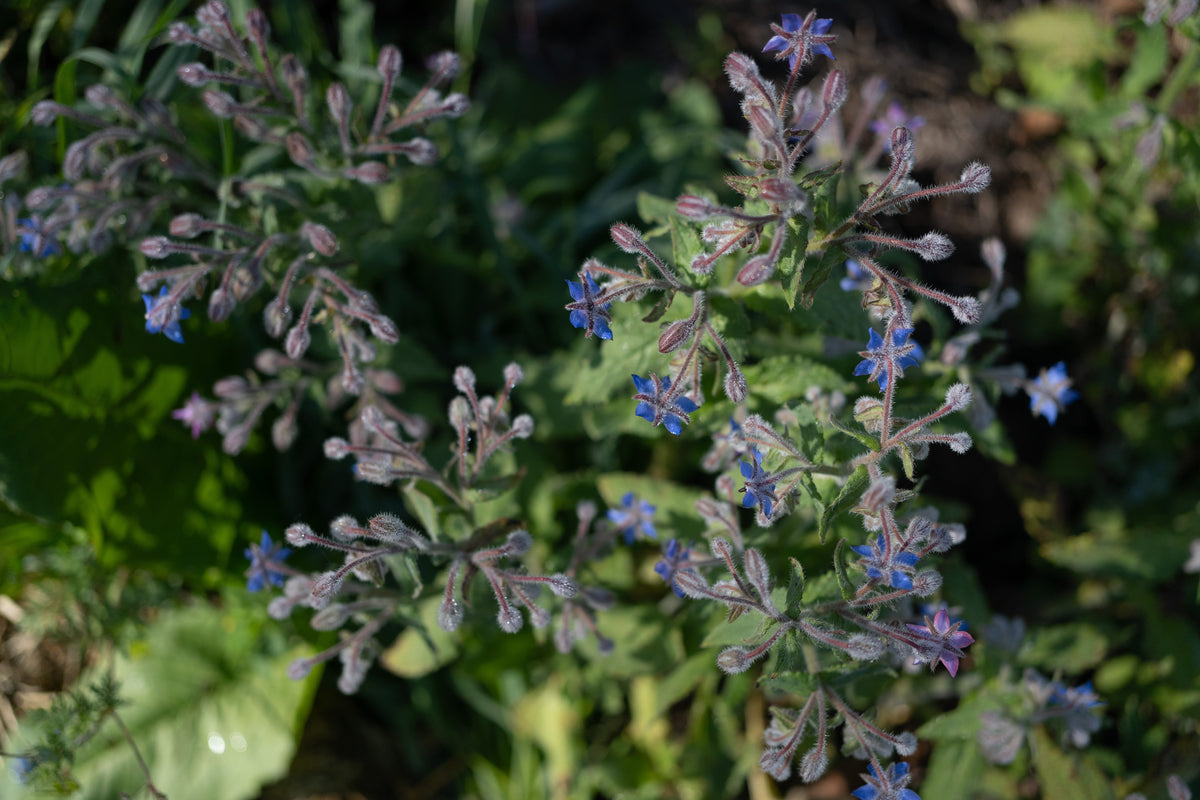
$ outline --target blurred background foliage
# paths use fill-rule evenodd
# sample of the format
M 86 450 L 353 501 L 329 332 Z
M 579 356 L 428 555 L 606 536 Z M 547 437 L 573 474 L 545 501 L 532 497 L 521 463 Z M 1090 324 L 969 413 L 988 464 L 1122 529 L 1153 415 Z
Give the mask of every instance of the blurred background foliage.
M 756 766 L 765 702 L 751 675 L 723 677 L 713 665 L 712 615 L 663 593 L 651 549 L 620 548 L 597 573 L 623 600 L 600 624 L 618 646 L 612 657 L 558 655 L 541 634 L 503 635 L 484 620 L 432 651 L 422 637 L 403 631 L 357 697 L 344 698 L 318 675 L 293 685 L 281 665 L 322 640 L 305 625 L 267 622 L 262 599 L 242 592 L 245 544 L 295 521 L 403 510 L 399 498 L 362 486 L 320 457 L 320 442 L 342 425 L 306 407 L 300 440 L 281 455 L 259 434 L 236 460 L 211 435 L 194 442 L 168 412 L 269 344 L 254 313 L 217 326 L 195 313 L 183 348 L 145 333 L 128 253 L 101 256 L 51 259 L 36 276 L 7 261 L 0 310 L 0 592 L 17 602 L 3 618 L 4 725 L 105 668 L 121 679 L 130 727 L 171 797 L 766 797 L 779 796 Z M 918 138 L 918 176 L 924 183 L 976 157 L 994 167 L 997 182 L 977 207 L 919 209 L 906 226 L 945 229 L 967 255 L 989 234 L 1003 236 L 1022 305 L 1006 317 L 1011 358 L 1036 369 L 1065 359 L 1083 398 L 1050 430 L 1018 398 L 1002 398 L 998 409 L 1016 457 L 1002 464 L 975 454 L 926 461 L 927 493 L 965 520 L 970 537 L 946 574 L 947 593 L 979 629 L 995 613 L 1027 620 L 1026 645 L 1010 657 L 983 643 L 957 683 L 899 681 L 878 704 L 881 724 L 914 725 L 963 704 L 926 728 L 914 768 L 926 798 L 1057 796 L 1062 773 L 1084 775 L 1071 797 L 1165 796 L 1165 775 L 1200 776 L 1200 634 L 1196 627 L 1197 577 L 1180 572 L 1200 531 L 1197 387 L 1200 273 L 1197 22 L 1145 25 L 1138 3 L 864 2 L 816 3 L 839 35 L 838 64 L 856 84 L 882 71 L 896 97 L 929 122 Z M 279 43 L 352 87 L 372 68 L 379 43 L 396 42 L 410 66 L 449 46 L 466 58 L 457 87 L 473 99 L 467 116 L 434 132 L 446 156 L 435 166 L 345 202 L 372 202 L 384 226 L 368 227 L 347 206 L 339 233 L 356 243 L 360 276 L 406 335 L 389 364 L 405 381 L 404 407 L 438 420 L 451 394 L 450 371 L 465 362 L 487 382 L 514 358 L 530 375 L 516 402 L 539 421 L 535 440 L 516 450 L 529 473 L 516 494 L 545 561 L 574 534 L 574 503 L 598 497 L 611 506 L 648 472 L 662 530 L 687 539 L 703 441 L 670 440 L 635 427 L 625 399 L 590 395 L 608 382 L 594 348 L 565 323 L 565 281 L 589 254 L 617 263 L 607 228 L 691 187 L 714 188 L 742 141 L 740 119 L 719 67 L 729 49 L 757 52 L 781 9 L 756 0 L 589 3 L 585 0 L 321 5 L 286 0 L 266 6 Z M 50 96 L 68 103 L 99 78 L 178 102 L 189 90 L 175 83 L 156 37 L 189 3 L 15 0 L 0 16 L 0 153 L 28 150 L 35 175 L 57 175 L 66 131 L 27 123 L 32 103 Z M 1043 735 L 1034 754 L 1006 768 L 985 765 L 975 739 L 978 717 L 1025 666 L 1076 684 L 1090 679 L 1105 702 L 1105 725 L 1083 757 Z M 85 796 L 106 797 L 137 779 L 121 741 L 99 736 L 74 765 Z M 861 764 L 849 760 L 805 797 L 845 797 Z M 947 279 L 973 291 L 983 282 L 968 255 Z M 233 733 L 263 744 L 269 758 L 240 758 Z M 797 397 L 813 382 L 836 388 L 836 374 L 796 377 Z M 200 774 L 219 782 L 170 791 Z M 0 792 L 16 791 L 6 770 Z

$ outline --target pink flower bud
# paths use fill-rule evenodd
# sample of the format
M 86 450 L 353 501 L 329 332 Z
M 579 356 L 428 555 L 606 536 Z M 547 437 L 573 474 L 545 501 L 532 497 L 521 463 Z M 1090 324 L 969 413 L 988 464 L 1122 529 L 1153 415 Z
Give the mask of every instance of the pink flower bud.
M 847 97 L 847 79 L 842 71 L 835 69 L 829 73 L 824 82 L 822 90 L 822 100 L 824 108 L 830 113 L 836 112 L 844 103 Z
M 211 293 L 208 309 L 208 317 L 215 322 L 223 322 L 230 316 L 236 304 L 236 300 L 232 292 L 222 287 L 219 287 Z
M 915 149 L 915 142 L 909 129 L 903 126 L 899 126 L 892 130 L 890 141 L 890 148 L 894 160 L 898 160 L 902 162 L 906 162 L 912 159 Z
M 725 60 L 724 69 L 733 89 L 740 93 L 745 94 L 752 90 L 756 84 L 761 82 L 761 74 L 754 60 L 745 54 L 738 52 L 732 52 Z
M 748 394 L 748 386 L 744 373 L 733 364 L 733 368 L 728 371 L 724 381 L 724 389 L 727 396 L 733 403 L 740 403 L 744 401 Z
M 936 261 L 945 259 L 954 252 L 954 246 L 951 240 L 943 234 L 936 232 L 929 232 L 915 242 L 914 251 L 926 261 Z
M 775 265 L 769 255 L 764 254 L 750 259 L 737 274 L 736 280 L 744 286 L 751 287 L 759 285 L 768 280 L 773 273 Z
M 35 104 L 31 111 L 30 116 L 31 121 L 36 125 L 41 126 L 46 126 L 52 124 L 57 118 L 61 112 L 62 106 L 54 101 L 44 100 Z
M 658 346 L 659 352 L 664 354 L 673 352 L 690 340 L 694 332 L 694 321 L 689 318 L 674 321 L 668 325 L 658 339 Z
M 759 183 L 760 197 L 769 202 L 787 204 L 804 198 L 804 193 L 792 180 L 781 178 L 770 177 L 762 179 Z
M 198 87 L 202 86 L 210 80 L 210 71 L 201 63 L 194 62 L 182 65 L 177 70 L 177 74 L 181 81 L 186 84 L 193 87 Z
M 301 358 L 308 348 L 311 343 L 311 336 L 306 325 L 301 325 L 297 324 L 288 333 L 285 342 L 285 351 L 290 359 L 297 359 Z
M 625 223 L 618 223 L 611 226 L 610 235 L 615 244 L 624 252 L 634 254 L 641 252 L 646 246 L 639 231 Z
M 181 214 L 173 218 L 169 225 L 169 231 L 171 235 L 179 238 L 188 239 L 194 238 L 202 232 L 204 219 L 199 214 Z
M 277 297 L 267 305 L 263 311 L 264 330 L 273 338 L 278 338 L 283 335 L 291 321 L 293 313 L 291 308 L 282 297 Z
M 234 98 L 227 93 L 221 91 L 209 89 L 205 91 L 202 96 L 203 101 L 210 111 L 216 116 L 222 118 L 229 118 L 233 116 L 234 109 L 237 104 Z
M 329 228 L 321 224 L 306 222 L 301 225 L 300 235 L 307 240 L 312 248 L 323 256 L 331 256 L 336 254 L 339 248 L 339 243 L 337 238 Z
M 165 237 L 159 236 L 144 238 L 139 246 L 140 252 L 148 258 L 155 259 L 161 259 L 166 257 L 171 254 L 170 240 Z
M 388 180 L 389 174 L 387 166 L 380 162 L 368 161 L 344 171 L 344 176 L 365 184 L 371 185 L 384 183 Z
M 335 82 L 330 85 L 326 93 L 326 99 L 330 114 L 336 124 L 340 125 L 348 119 L 349 110 L 351 106 L 351 101 L 346 87 L 341 82 Z
M 256 7 L 252 7 L 246 13 L 246 27 L 251 36 L 257 40 L 262 41 L 270 37 L 270 27 L 268 19 L 265 13 L 260 9 Z
M 676 205 L 676 212 L 685 218 L 698 221 L 706 219 L 714 214 L 718 207 L 707 199 L 693 195 L 683 195 L 678 198 Z

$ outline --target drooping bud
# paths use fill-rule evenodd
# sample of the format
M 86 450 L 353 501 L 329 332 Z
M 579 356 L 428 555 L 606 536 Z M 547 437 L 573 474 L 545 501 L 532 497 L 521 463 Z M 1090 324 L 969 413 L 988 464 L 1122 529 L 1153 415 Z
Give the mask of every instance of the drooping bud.
M 296 523 L 285 529 L 285 539 L 292 547 L 301 548 L 310 544 L 315 537 L 315 534 L 311 527 L 303 523 Z
M 954 317 L 961 323 L 970 325 L 976 324 L 980 321 L 982 312 L 982 306 L 977 298 L 969 296 L 961 296 L 953 299 L 953 302 L 949 306 Z
M 252 7 L 246 13 L 246 26 L 248 31 L 256 41 L 263 41 L 270 37 L 270 27 L 268 19 L 265 13 L 260 9 L 256 7 Z
M 748 394 L 748 387 L 747 380 L 741 369 L 734 364 L 730 364 L 730 368 L 727 373 L 724 382 L 724 389 L 727 396 L 733 403 L 740 403 L 744 401 Z
M 264 328 L 270 337 L 275 338 L 282 336 L 290 323 L 293 315 L 292 309 L 282 297 L 277 297 L 266 305 L 263 312 L 263 320 Z
M 215 322 L 222 322 L 227 320 L 236 305 L 236 300 L 232 292 L 219 285 L 212 293 L 209 300 L 208 313 L 209 318 Z
M 289 156 L 294 163 L 302 167 L 309 167 L 315 163 L 315 152 L 311 144 L 303 134 L 293 131 L 285 136 L 285 145 Z
M 523 618 L 518 610 L 511 606 L 502 606 L 498 612 L 497 617 L 497 621 L 500 628 L 507 633 L 517 633 L 523 626 Z
M 515 386 L 524 381 L 524 373 L 522 367 L 518 364 L 514 362 L 507 365 L 503 371 L 503 375 L 506 382 L 509 386 Z
M 804 192 L 790 179 L 769 177 L 764 179 L 759 182 L 760 195 L 762 199 L 773 203 L 788 204 L 805 198 Z
M 531 536 L 526 530 L 515 530 L 510 533 L 507 538 L 505 547 L 509 550 L 509 554 L 516 556 L 522 555 L 527 552 L 532 545 L 533 541 Z
M 280 63 L 281 70 L 286 84 L 293 93 L 302 93 L 307 87 L 307 72 L 296 56 L 290 53 L 283 56 Z
M 177 74 L 181 81 L 189 86 L 196 87 L 200 87 L 207 83 L 211 79 L 212 75 L 203 63 L 196 62 L 181 65 L 177 70 Z
M 298 359 L 302 357 L 307 350 L 311 343 L 311 336 L 306 325 L 298 324 L 289 331 L 285 340 L 285 351 L 290 359 Z
M 399 330 L 395 323 L 388 317 L 381 314 L 373 315 L 368 322 L 372 334 L 381 341 L 388 344 L 394 344 L 399 341 Z
M 349 443 L 344 439 L 340 437 L 332 437 L 325 440 L 323 448 L 325 457 L 331 460 L 340 460 L 349 454 Z
M 754 60 L 745 54 L 738 52 L 733 52 L 728 55 L 724 63 L 724 69 L 732 88 L 739 93 L 745 94 L 751 91 L 757 84 L 761 83 L 761 74 Z
M 307 240 L 312 248 L 323 256 L 330 256 L 336 254 L 339 248 L 338 239 L 328 227 L 317 223 L 306 222 L 301 225 L 300 236 Z
M 853 659 L 863 661 L 873 661 L 881 657 L 886 651 L 886 642 L 879 637 L 867 634 L 853 634 L 847 641 L 847 652 Z
M 452 597 L 446 597 L 439 606 L 437 614 L 437 624 L 443 630 L 449 632 L 453 632 L 457 630 L 462 622 L 464 614 L 462 605 Z
M 139 249 L 142 254 L 148 258 L 155 259 L 160 259 L 165 258 L 172 253 L 170 246 L 170 240 L 165 237 L 159 236 L 144 238 L 139 245 Z
M 962 454 L 967 452 L 972 447 L 972 438 L 967 432 L 958 432 L 949 437 L 948 444 L 955 453 Z
M 30 119 L 35 125 L 42 126 L 46 126 L 52 124 L 60 114 L 63 107 L 54 101 L 44 100 L 35 104 L 30 113 Z
M 349 94 L 344 84 L 334 81 L 327 90 L 326 98 L 328 109 L 333 120 L 339 127 L 348 122 L 348 116 L 351 105 Z
M 204 229 L 202 224 L 205 220 L 200 215 L 192 213 L 176 215 L 169 224 L 169 231 L 171 235 L 179 238 L 188 239 L 194 238 L 202 233 Z

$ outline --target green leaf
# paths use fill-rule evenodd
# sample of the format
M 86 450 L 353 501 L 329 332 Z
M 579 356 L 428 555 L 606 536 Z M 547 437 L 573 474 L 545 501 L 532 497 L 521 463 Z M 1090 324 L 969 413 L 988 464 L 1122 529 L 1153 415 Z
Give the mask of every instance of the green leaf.
M 1100 629 L 1091 623 L 1074 622 L 1061 625 L 1036 628 L 1030 634 L 1030 643 L 1021 651 L 1020 660 L 1022 664 L 1037 667 L 1048 672 L 1060 671 L 1073 675 L 1097 667 L 1108 654 L 1108 639 Z
M 72 284 L 50 288 L 28 283 L 10 286 L 0 303 L 0 416 L 22 423 L 0 425 L 0 500 L 21 517 L 55 526 L 70 523 L 85 531 L 107 565 L 169 567 L 191 579 L 205 581 L 204 571 L 229 560 L 244 511 L 232 491 L 245 480 L 236 465 L 209 440 L 199 449 L 183 428 L 169 418 L 169 412 L 181 402 L 187 375 L 169 359 L 185 355 L 184 347 L 144 332 L 139 301 L 110 291 L 104 273 L 112 264 L 97 265 Z
M 778 269 L 785 298 L 789 309 L 794 309 L 796 297 L 800 287 L 810 230 L 808 222 L 804 217 L 792 217 L 787 220 L 787 225 L 790 232 L 788 240 L 778 262 Z M 775 235 L 784 235 L 784 231 L 778 231 Z
M 848 545 L 846 539 L 840 539 L 835 547 L 834 558 L 834 565 L 843 600 L 850 600 L 854 596 L 855 587 L 849 576 L 848 567 Z
M 1110 800 L 1116 796 L 1104 775 L 1085 752 L 1066 753 L 1052 740 L 1043 727 L 1039 726 L 1033 731 L 1034 759 L 1034 769 L 1041 786 L 1043 797 L 1069 797 L 1081 800 Z
M 674 212 L 676 204 L 674 200 L 658 196 L 645 192 L 639 192 L 637 196 L 637 208 L 638 216 L 644 221 L 667 227 L 671 224 L 671 220 L 677 216 Z
M 437 610 L 443 598 L 439 595 L 424 598 L 418 612 L 419 621 L 406 628 L 382 654 L 379 659 L 380 666 L 403 678 L 420 678 L 453 661 L 460 651 L 459 634 L 445 631 L 437 624 Z
M 743 370 L 754 395 L 778 404 L 792 402 L 803 397 L 810 386 L 818 386 L 827 391 L 844 390 L 846 383 L 839 373 L 823 363 L 800 354 L 788 354 L 767 357 L 755 364 L 745 366 Z
M 818 683 L 817 678 L 810 673 L 791 672 L 760 678 L 759 685 L 764 692 L 780 695 L 786 694 L 793 695 L 799 698 L 806 698 L 815 691 Z
M 819 519 L 818 528 L 819 541 L 824 544 L 831 524 L 840 513 L 852 507 L 858 501 L 869 482 L 866 466 L 860 466 L 845 482 L 835 499 L 830 503 L 826 504 Z
M 312 655 L 309 646 L 286 647 L 277 631 L 267 626 L 260 606 L 217 609 L 204 604 L 165 611 L 146 629 L 144 638 L 134 644 L 129 655 L 117 655 L 112 668 L 125 704 L 118 712 L 147 763 L 156 786 L 169 797 L 257 798 L 263 785 L 286 774 L 319 679 L 319 669 L 300 682 L 287 679 L 286 668 L 294 658 Z M 81 799 L 111 800 L 125 792 L 135 795 L 145 780 L 132 751 L 117 726 L 110 721 L 78 753 L 72 767 L 82 786 Z M 36 731 L 24 730 L 21 737 L 36 736 Z
M 920 794 L 926 798 L 976 798 L 975 792 L 986 766 L 982 752 L 974 738 L 939 741 L 933 748 L 924 780 L 920 787 Z
M 805 576 L 803 568 L 799 561 L 793 557 L 789 557 L 790 574 L 786 597 L 785 612 L 789 617 L 796 618 L 800 610 L 805 588 Z

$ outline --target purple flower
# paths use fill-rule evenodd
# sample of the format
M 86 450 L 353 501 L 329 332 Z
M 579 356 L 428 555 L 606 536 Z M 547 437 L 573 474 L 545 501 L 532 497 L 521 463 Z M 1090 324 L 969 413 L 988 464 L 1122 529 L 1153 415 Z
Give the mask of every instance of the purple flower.
M 939 660 L 953 677 L 957 675 L 960 658 L 964 656 L 963 649 L 975 641 L 972 635 L 960 630 L 961 622 L 951 622 L 948 613 L 944 610 L 939 610 L 933 618 L 926 617 L 924 626 L 909 623 L 907 627 L 914 633 L 919 634 L 920 640 L 913 645 L 916 652 L 915 664 L 929 663 L 932 670 Z
M 880 773 L 876 771 L 873 761 L 868 766 L 868 774 L 859 775 L 865 781 L 865 785 L 850 794 L 859 800 L 920 800 L 919 794 L 906 787 L 911 778 L 909 774 L 909 765 L 905 762 L 900 762 L 890 765 Z
M 840 280 L 839 284 L 843 291 L 864 291 L 870 288 L 873 282 L 873 275 L 856 261 L 852 259 L 845 261 L 846 276 Z
M 878 135 L 884 143 L 885 150 L 890 151 L 890 140 L 892 131 L 898 127 L 905 127 L 912 131 L 919 129 L 924 126 L 925 122 L 924 118 L 918 115 L 910 116 L 899 102 L 893 101 L 889 106 L 884 116 L 871 122 L 871 130 Z
M 895 330 L 892 334 L 890 344 L 873 329 L 869 329 L 869 339 L 866 351 L 860 351 L 859 355 L 865 359 L 856 366 L 853 374 L 857 376 L 868 376 L 868 379 L 877 381 L 882 392 L 887 386 L 889 369 L 901 378 L 905 368 L 919 366 L 920 361 L 924 356 L 923 349 L 915 342 L 911 343 L 907 341 L 913 331 L 912 327 Z
M 193 392 L 191 396 L 181 408 L 172 411 L 171 416 L 189 426 L 194 439 L 211 427 L 217 410 L 217 404 L 213 403 L 202 398 L 197 392 Z
M 176 303 L 172 303 L 167 301 L 168 288 L 164 286 L 157 297 L 145 294 L 141 295 L 146 308 L 146 321 L 145 330 L 150 334 L 162 333 L 169 339 L 180 344 L 184 343 L 180 321 L 190 317 L 190 311 Z
M 36 215 L 28 218 L 21 218 L 17 220 L 20 239 L 18 246 L 18 251 L 33 253 L 39 258 L 43 258 L 60 253 L 60 249 L 56 241 L 46 235 L 43 231 L 40 217 Z
M 607 516 L 616 526 L 618 531 L 622 532 L 627 544 L 632 544 L 639 531 L 645 538 L 657 539 L 657 532 L 651 519 L 657 508 L 644 500 L 638 501 L 633 492 L 629 492 L 622 497 L 622 508 L 607 510 Z
M 875 580 L 886 580 L 887 585 L 898 589 L 911 590 L 913 586 L 910 575 L 919 558 L 916 554 L 900 550 L 895 546 L 888 552 L 884 535 L 880 532 L 874 544 L 853 546 L 849 548 L 862 557 L 860 563 L 869 578 Z
M 771 28 L 775 33 L 764 47 L 762 52 L 779 51 L 778 59 L 788 58 L 790 70 L 795 71 L 797 66 L 809 63 L 814 54 L 822 54 L 831 59 L 835 59 L 827 43 L 837 40 L 835 35 L 826 35 L 832 24 L 832 19 L 816 19 L 815 12 L 811 12 L 802 20 L 798 14 L 782 14 L 782 26 L 772 24 Z
M 1079 394 L 1070 388 L 1072 381 L 1067 375 L 1065 363 L 1061 361 L 1048 369 L 1044 368 L 1036 379 L 1026 384 L 1026 390 L 1030 397 L 1030 409 L 1035 416 L 1039 414 L 1045 417 L 1050 424 L 1054 424 L 1060 411 L 1077 398 Z
M 569 291 L 574 302 L 570 303 L 565 306 L 570 312 L 569 320 L 574 327 L 585 329 L 585 338 L 594 334 L 600 339 L 611 340 L 613 335 L 609 324 L 611 320 L 610 308 L 612 302 L 604 302 L 601 288 L 594 280 L 587 270 L 580 272 L 581 282 L 567 281 Z
M 649 378 L 642 378 L 635 374 L 632 378 L 638 393 L 632 398 L 639 401 L 635 411 L 636 415 L 649 421 L 655 426 L 662 424 L 672 435 L 680 435 L 683 425 L 690 422 L 690 414 L 699 408 L 694 401 L 685 396 L 673 396 L 670 391 L 671 381 L 669 377 L 661 378 L 651 372 Z
M 276 568 L 291 553 L 290 548 L 273 544 L 271 537 L 264 528 L 259 545 L 253 544 L 244 551 L 245 557 L 252 562 L 246 573 L 248 577 L 247 590 L 251 592 L 257 592 L 264 588 L 268 583 L 275 586 L 284 586 L 285 574 Z
M 773 511 L 773 504 L 777 499 L 774 493 L 775 484 L 772 480 L 773 474 L 764 472 L 762 465 L 762 454 L 754 448 L 749 451 L 753 459 L 753 464 L 739 460 L 739 467 L 742 475 L 746 480 L 744 490 L 743 507 L 759 506 L 765 516 L 770 517 Z
M 675 576 L 681 571 L 688 569 L 687 564 L 691 549 L 680 546 L 677 540 L 672 539 L 664 546 L 663 557 L 656 564 L 653 570 L 668 583 L 679 597 L 683 597 L 684 593 L 675 582 Z

